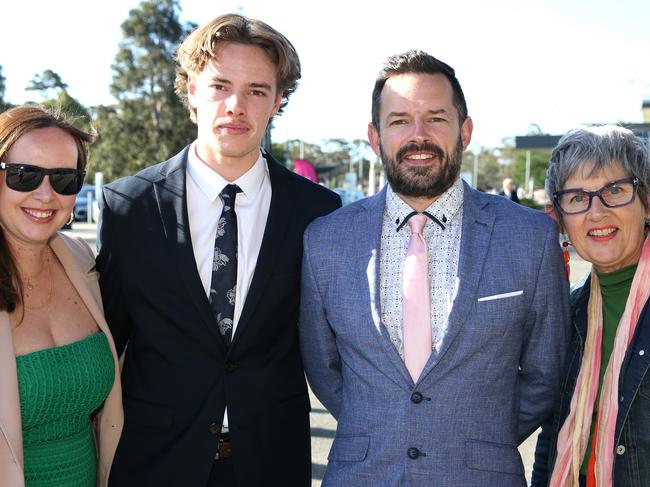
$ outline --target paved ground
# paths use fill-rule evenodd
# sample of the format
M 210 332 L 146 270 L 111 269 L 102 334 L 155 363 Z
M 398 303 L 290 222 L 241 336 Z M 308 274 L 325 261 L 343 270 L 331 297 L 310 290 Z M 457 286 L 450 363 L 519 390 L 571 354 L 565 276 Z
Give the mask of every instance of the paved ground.
M 320 487 L 327 463 L 327 456 L 336 431 L 336 422 L 317 399 L 311 394 L 312 403 L 311 422 L 313 466 L 312 464 L 313 480 L 312 487 Z M 582 260 L 572 249 L 571 254 L 571 283 L 579 282 L 590 270 L 591 265 Z M 534 455 L 534 451 L 537 433 L 535 433 L 519 447 L 525 465 L 527 477 L 529 481 Z M 96 224 L 74 223 L 71 233 L 83 237 L 94 249 L 96 242 Z

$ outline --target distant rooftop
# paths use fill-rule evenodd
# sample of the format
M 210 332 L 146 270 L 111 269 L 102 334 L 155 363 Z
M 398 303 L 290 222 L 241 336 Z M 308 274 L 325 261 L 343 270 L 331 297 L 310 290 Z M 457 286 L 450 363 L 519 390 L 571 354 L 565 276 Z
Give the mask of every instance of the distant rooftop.
M 534 150 L 543 149 L 551 149 L 556 146 L 561 136 L 559 135 L 537 134 L 536 135 L 516 136 L 515 139 L 515 148 L 518 149 Z
M 515 136 L 515 149 L 532 150 L 541 150 L 554 149 L 562 135 L 535 134 L 537 135 Z M 650 140 L 650 122 L 646 122 L 644 123 L 620 123 L 619 125 L 628 129 L 635 133 L 636 136 L 643 140 Z M 648 105 L 650 108 L 650 101 L 648 101 Z

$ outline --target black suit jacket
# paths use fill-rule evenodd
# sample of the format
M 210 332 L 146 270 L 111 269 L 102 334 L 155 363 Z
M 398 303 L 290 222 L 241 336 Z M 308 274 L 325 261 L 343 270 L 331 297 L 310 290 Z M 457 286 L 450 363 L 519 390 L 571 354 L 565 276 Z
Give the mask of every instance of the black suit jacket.
M 213 463 L 225 408 L 228 407 L 234 469 L 240 486 L 310 486 L 309 400 L 297 340 L 297 329 L 303 230 L 312 220 L 341 206 L 336 194 L 287 170 L 266 154 L 272 187 L 270 210 L 255 272 L 231 346 L 225 347 L 199 277 L 191 243 L 186 202 L 187 148 L 173 158 L 106 186 L 101 200 L 100 251 L 97 260 L 105 311 L 119 353 L 126 349 L 122 375 L 125 419 L 124 428 L 110 475 L 110 486 L 205 486 Z

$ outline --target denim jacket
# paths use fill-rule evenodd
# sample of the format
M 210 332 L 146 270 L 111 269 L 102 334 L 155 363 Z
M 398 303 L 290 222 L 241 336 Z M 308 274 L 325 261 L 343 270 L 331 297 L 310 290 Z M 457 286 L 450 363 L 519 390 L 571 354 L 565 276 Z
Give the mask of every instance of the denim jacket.
M 613 487 L 650 487 L 650 375 L 648 371 L 650 367 L 650 306 L 647 302 L 640 315 L 634 336 L 626 352 L 619 379 L 619 406 L 615 429 Z M 590 289 L 589 281 L 582 287 L 571 293 L 572 320 L 574 331 L 565 365 L 565 373 L 561 386 L 561 395 L 553 417 L 544 424 L 537 443 L 531 487 L 547 487 L 557 453 L 557 439 L 560 428 L 568 415 L 571 401 L 581 364 L 587 330 L 587 312 Z

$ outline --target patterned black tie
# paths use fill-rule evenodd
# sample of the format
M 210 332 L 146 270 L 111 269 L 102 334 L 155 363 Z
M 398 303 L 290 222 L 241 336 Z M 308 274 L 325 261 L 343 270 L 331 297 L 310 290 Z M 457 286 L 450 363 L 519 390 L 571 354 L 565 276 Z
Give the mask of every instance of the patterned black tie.
M 237 219 L 235 211 L 235 202 L 236 194 L 242 190 L 236 185 L 228 184 L 219 195 L 223 203 L 223 209 L 218 223 L 215 241 L 210 292 L 210 303 L 218 325 L 219 331 L 228 346 L 231 344 L 232 336 L 237 279 Z

